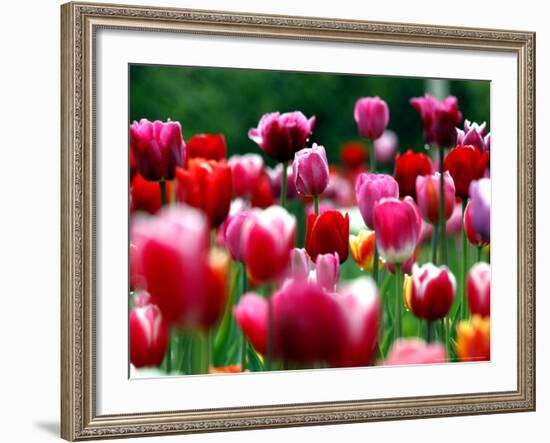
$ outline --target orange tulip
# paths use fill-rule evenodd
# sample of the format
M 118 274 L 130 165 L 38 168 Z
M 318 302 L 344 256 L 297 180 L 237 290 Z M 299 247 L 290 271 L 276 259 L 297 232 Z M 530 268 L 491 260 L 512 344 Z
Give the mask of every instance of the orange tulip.
M 487 317 L 483 318 L 475 314 L 471 320 L 461 321 L 457 327 L 457 354 L 460 361 L 486 361 L 490 360 L 490 319 Z

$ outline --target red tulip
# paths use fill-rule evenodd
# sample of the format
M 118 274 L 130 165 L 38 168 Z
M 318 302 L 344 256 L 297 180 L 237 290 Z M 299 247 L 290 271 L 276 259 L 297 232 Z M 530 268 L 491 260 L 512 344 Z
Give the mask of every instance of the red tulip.
M 130 148 L 137 170 L 145 179 L 151 181 L 170 180 L 174 179 L 176 167 L 183 165 L 185 156 L 185 144 L 183 141 L 181 133 L 181 127 L 179 123 L 170 121 L 164 122 L 159 121 L 151 122 L 146 119 L 143 119 L 138 122 L 134 121 L 130 127 Z
M 457 196 L 464 198 L 468 198 L 469 194 L 469 186 L 472 181 L 483 177 L 489 160 L 489 152 L 487 151 L 482 153 L 476 148 L 472 146 L 456 146 L 446 156 L 444 162 L 444 169 L 448 171 L 454 180 Z
M 394 176 L 399 185 L 399 192 L 401 197 L 408 195 L 416 199 L 416 181 L 418 176 L 423 176 L 432 174 L 433 170 L 432 162 L 426 154 L 414 152 L 411 148 L 403 154 L 398 154 L 395 161 Z
M 416 199 L 424 220 L 432 224 L 439 224 L 439 218 L 440 181 L 440 173 L 437 172 L 432 175 L 422 176 L 418 176 L 416 180 Z M 449 219 L 453 213 L 455 201 L 455 188 L 453 180 L 449 173 L 445 171 L 444 178 L 444 190 L 445 220 Z
M 349 250 L 348 241 L 349 243 L 349 217 L 347 213 L 344 217 L 339 211 L 333 210 L 329 210 L 319 215 L 309 214 L 307 221 L 305 247 L 312 260 L 316 261 L 318 254 L 337 253 L 341 264 L 347 259 Z
M 452 96 L 446 97 L 443 101 L 439 101 L 427 93 L 424 97 L 418 97 L 410 99 L 410 104 L 420 113 L 424 132 L 424 139 L 427 144 L 435 144 L 441 147 L 447 147 L 454 144 L 456 137 L 456 127 L 462 119 L 462 115 L 458 108 L 458 103 L 456 97 Z
M 151 301 L 159 307 L 166 321 L 170 324 L 183 329 L 210 329 L 221 316 L 227 295 L 225 287 L 221 283 L 227 270 L 228 258 L 216 253 L 209 255 L 209 227 L 205 216 L 199 211 L 190 207 L 181 206 L 162 210 L 156 217 L 143 217 L 135 219 L 132 225 L 131 240 L 136 246 L 138 262 L 148 291 L 151 295 Z
M 130 332 L 130 362 L 137 368 L 152 366 L 158 366 L 162 363 L 167 348 L 169 331 L 158 306 L 151 304 L 140 304 L 135 305 L 130 314 L 129 324 Z
M 398 365 L 427 364 L 442 363 L 447 361 L 446 352 L 444 346 L 440 343 L 426 343 L 422 340 L 417 338 L 408 338 L 406 339 L 400 339 L 393 344 L 389 352 L 386 361 L 382 364 L 387 365 Z
M 355 142 L 351 142 L 342 146 L 340 153 L 340 157 L 343 165 L 348 169 L 353 170 L 359 167 L 364 166 L 368 158 L 368 150 L 366 146 L 361 143 Z
M 160 191 L 158 183 L 145 180 L 139 173 L 135 173 L 131 181 L 130 187 L 131 205 L 131 210 L 134 211 L 138 210 L 147 212 L 151 214 L 156 214 L 160 209 L 162 204 Z M 172 184 L 168 181 L 166 184 L 166 192 L 169 197 L 171 194 Z
M 387 103 L 378 97 L 363 97 L 357 100 L 354 110 L 354 117 L 358 126 L 359 134 L 363 137 L 372 140 L 378 139 L 383 133 L 389 122 L 389 109 Z
M 286 162 L 293 159 L 296 152 L 304 148 L 309 136 L 312 132 L 315 121 L 315 116 L 308 119 L 299 111 L 280 114 L 279 112 L 269 113 L 262 116 L 257 128 L 251 128 L 248 133 L 249 138 L 258 144 L 265 153 L 274 160 L 280 162 Z
M 490 295 L 491 273 L 490 265 L 483 262 L 478 262 L 469 271 L 466 282 L 466 288 L 469 308 L 471 313 L 483 316 L 490 316 Z
M 411 279 L 406 283 L 405 292 L 410 291 L 409 295 L 404 298 L 408 301 L 408 306 L 416 317 L 431 321 L 443 318 L 447 315 L 452 305 L 454 299 L 456 287 L 456 281 L 454 276 L 446 266 L 437 267 L 431 263 L 427 263 L 420 267 L 414 263 Z
M 194 158 L 199 158 L 218 161 L 224 159 L 226 156 L 226 141 L 223 134 L 199 134 L 192 137 L 187 143 L 187 156 L 189 159 Z
M 380 254 L 387 262 L 401 264 L 407 261 L 413 253 L 420 237 L 421 227 L 421 220 L 419 212 L 413 203 L 405 201 L 401 201 L 395 198 L 384 198 L 375 204 L 374 209 L 374 225 L 376 233 L 376 241 Z
M 232 187 L 231 170 L 225 161 L 218 162 L 209 160 L 197 159 L 191 159 L 188 163 L 188 169 L 177 168 L 176 173 L 176 197 L 178 201 L 200 209 L 206 214 L 212 227 L 218 227 L 227 217 L 229 212 L 232 194 Z
M 255 191 L 264 172 L 264 162 L 261 155 L 249 153 L 244 155 L 234 155 L 229 159 L 229 163 L 232 173 L 232 178 L 233 188 L 235 195 L 246 198 L 254 194 Z
M 291 249 L 293 248 L 296 234 L 296 219 L 280 206 L 272 206 L 263 210 L 256 209 L 251 211 L 243 225 L 241 245 L 242 256 L 249 275 L 252 279 L 260 282 L 269 281 L 280 277 L 287 268 L 289 262 Z
M 259 354 L 266 355 L 267 349 L 268 323 L 268 305 L 266 299 L 254 293 L 247 293 L 242 296 L 239 302 L 233 309 L 233 314 L 238 325 L 245 335 L 250 343 Z

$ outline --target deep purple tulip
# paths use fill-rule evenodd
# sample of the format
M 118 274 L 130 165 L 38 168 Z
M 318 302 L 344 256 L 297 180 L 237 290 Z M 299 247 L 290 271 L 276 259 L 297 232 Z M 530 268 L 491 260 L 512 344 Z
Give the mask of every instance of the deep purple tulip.
M 485 131 L 486 123 L 484 122 L 480 125 L 474 122 L 470 122 L 467 118 L 464 123 L 464 131 L 456 127 L 456 132 L 457 136 L 455 144 L 464 146 L 469 145 L 476 146 L 481 152 L 490 151 L 490 133 L 485 136 Z
M 328 291 L 334 291 L 340 275 L 340 262 L 337 251 L 336 253 L 320 254 L 318 255 L 315 263 L 316 271 L 316 282 Z
M 453 96 L 446 97 L 443 101 L 439 101 L 431 95 L 427 94 L 423 97 L 418 97 L 410 99 L 410 104 L 420 113 L 424 132 L 424 139 L 426 144 L 435 144 L 442 147 L 448 147 L 455 144 L 456 134 L 456 125 L 462 120 L 462 115 L 458 108 L 457 98 Z
M 315 115 L 308 120 L 302 112 L 296 111 L 282 114 L 278 112 L 268 113 L 263 115 L 258 124 L 257 128 L 251 128 L 248 133 L 249 138 L 258 144 L 263 151 L 270 157 L 279 162 L 285 162 L 293 159 L 296 152 L 304 148 L 308 138 L 312 132 L 315 122 Z
M 359 134 L 363 137 L 372 140 L 376 140 L 382 135 L 388 124 L 389 120 L 389 108 L 385 101 L 380 99 L 379 97 L 362 97 L 357 100 L 354 110 L 354 116 L 355 120 L 358 125 Z
M 298 194 L 305 196 L 313 196 L 321 194 L 326 188 L 329 182 L 329 171 L 328 162 L 325 149 L 323 146 L 314 143 L 312 148 L 304 148 L 296 153 L 293 164 L 293 173 L 295 182 L 295 186 Z
M 185 158 L 185 144 L 182 138 L 180 123 L 171 121 L 164 122 L 158 121 L 151 122 L 146 119 L 141 119 L 139 122 L 135 121 L 130 125 L 130 149 L 135 162 L 135 166 L 142 177 L 149 181 L 172 180 L 175 176 L 175 170 L 177 166 L 182 166 Z
M 483 178 L 479 180 L 474 181 L 470 184 L 469 193 L 471 201 L 471 217 L 472 226 L 484 242 L 490 242 L 490 223 L 491 201 L 491 183 L 489 178 Z
M 385 197 L 399 197 L 399 187 L 397 182 L 392 176 L 385 174 L 361 173 L 357 179 L 355 189 L 359 210 L 366 224 L 370 229 L 374 229 L 374 206 L 376 202 Z

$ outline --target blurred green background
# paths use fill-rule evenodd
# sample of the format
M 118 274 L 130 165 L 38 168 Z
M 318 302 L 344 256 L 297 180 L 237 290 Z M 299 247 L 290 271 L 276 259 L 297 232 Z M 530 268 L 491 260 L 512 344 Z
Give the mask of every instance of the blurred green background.
M 316 142 L 325 146 L 330 162 L 337 163 L 339 150 L 343 143 L 359 139 L 353 113 L 355 102 L 361 96 L 379 96 L 388 103 L 390 110 L 390 128 L 399 135 L 401 151 L 411 148 L 418 150 L 423 148 L 422 131 L 419 115 L 408 102 L 411 97 L 423 95 L 430 87 L 424 79 L 315 73 L 304 73 L 237 69 L 139 65 L 131 65 L 129 70 L 130 80 L 130 122 L 141 118 L 165 120 L 169 118 L 181 122 L 184 140 L 198 133 L 224 133 L 228 147 L 228 154 L 260 151 L 256 144 L 247 138 L 248 129 L 256 126 L 263 113 L 277 111 L 284 112 L 300 110 L 308 117 L 315 115 L 317 119 L 310 142 Z M 490 81 L 445 81 L 442 87 L 457 97 L 464 118 L 481 123 L 486 120 L 489 125 L 490 99 Z

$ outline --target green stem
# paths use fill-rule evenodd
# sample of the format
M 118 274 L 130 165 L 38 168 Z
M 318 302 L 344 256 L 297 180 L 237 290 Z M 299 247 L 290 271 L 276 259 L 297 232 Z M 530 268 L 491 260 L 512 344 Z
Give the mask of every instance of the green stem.
M 171 356 L 172 352 L 172 331 L 170 330 L 168 334 L 168 341 L 166 353 L 165 357 L 166 359 L 166 371 L 169 375 L 172 371 L 172 360 Z
M 202 354 L 203 358 L 202 365 L 200 373 L 203 374 L 207 374 L 209 369 L 210 363 L 211 358 L 210 357 L 211 352 L 210 349 L 210 337 L 208 332 L 203 332 L 200 334 L 201 338 L 201 342 Z
M 462 198 L 462 255 L 461 278 L 462 283 L 461 306 L 461 319 L 466 319 L 467 317 L 466 287 L 466 280 L 468 261 L 468 244 L 464 221 L 464 216 L 467 203 L 467 198 Z
M 244 372 L 246 368 L 247 343 L 247 341 L 244 332 L 241 332 L 241 357 L 240 355 L 241 363 L 241 371 Z M 242 279 L 241 296 L 246 293 L 247 289 L 247 279 L 246 268 L 243 262 L 241 271 Z
M 446 230 L 445 207 L 444 179 L 444 148 L 440 146 L 439 149 L 440 188 L 439 197 L 439 223 L 440 227 L 441 243 L 440 247 L 441 249 L 440 264 L 447 265 L 447 251 Z
M 427 343 L 430 343 L 434 341 L 434 321 L 427 320 L 427 332 L 426 339 Z
M 163 179 L 162 178 L 159 182 L 160 189 L 161 201 L 162 206 L 166 206 L 167 202 L 167 198 L 166 181 Z
M 318 195 L 314 195 L 314 212 L 317 217 L 319 214 L 319 195 L 317 194 Z
M 287 187 L 287 164 L 286 162 L 282 162 L 283 169 L 281 177 L 281 190 L 280 201 L 280 205 L 284 208 L 286 207 Z
M 436 224 L 433 225 L 432 240 L 432 262 L 434 265 L 437 264 L 437 252 L 438 244 L 439 226 Z
M 481 262 L 482 258 L 482 246 L 477 246 L 477 262 Z
M 402 288 L 400 283 L 401 267 L 401 263 L 396 263 L 395 266 L 396 271 L 395 274 L 395 312 L 394 335 L 394 341 L 398 339 L 401 335 L 401 307 L 403 302 L 402 299 L 403 295 L 402 292 Z
M 446 353 L 448 359 L 450 354 L 449 339 L 449 327 L 448 322 L 446 317 L 445 317 L 441 319 L 442 324 L 443 338 Z
M 377 246 L 376 238 L 375 237 L 374 246 L 373 269 L 372 275 L 375 282 L 378 287 L 379 266 L 379 254 Z
M 376 169 L 375 149 L 374 148 L 374 140 L 371 140 L 371 143 L 369 147 L 369 168 L 371 173 L 375 173 Z

